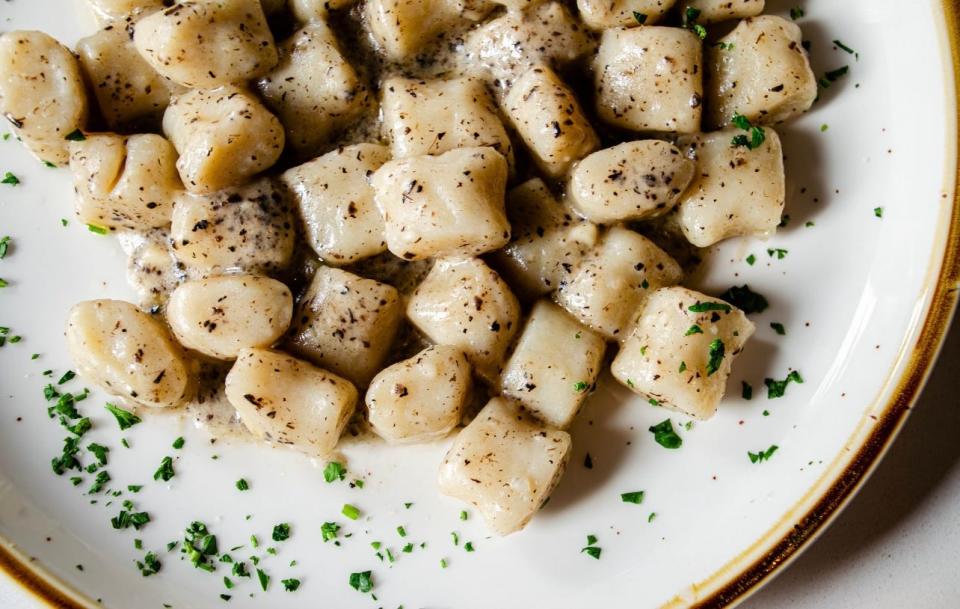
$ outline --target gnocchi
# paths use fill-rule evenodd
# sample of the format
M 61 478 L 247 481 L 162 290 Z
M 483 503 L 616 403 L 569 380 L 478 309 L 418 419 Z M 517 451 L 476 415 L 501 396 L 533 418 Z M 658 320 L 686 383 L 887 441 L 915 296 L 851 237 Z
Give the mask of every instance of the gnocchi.
M 347 380 L 283 353 L 264 349 L 249 348 L 241 350 L 226 379 L 226 395 L 230 403 L 238 412 L 244 427 L 256 436 L 270 442 L 291 446 L 310 455 L 325 457 L 334 450 L 345 427 L 355 409 L 358 393 L 355 387 Z
M 423 350 L 412 358 L 395 364 L 381 371 L 372 381 L 365 397 L 370 424 L 376 434 L 391 443 L 405 443 L 422 442 L 446 436 L 459 424 L 471 385 L 470 365 L 462 351 L 451 347 L 435 346 Z
M 572 442 L 569 434 L 540 424 L 522 412 L 514 401 L 499 397 L 491 400 L 459 434 L 440 466 L 439 486 L 442 493 L 474 505 L 481 513 L 490 529 L 501 536 L 523 529 L 546 500 L 559 481 L 569 459 Z
M 182 345 L 211 357 L 226 360 L 233 360 L 245 348 L 268 348 L 278 341 L 290 326 L 293 310 L 292 294 L 285 284 L 267 277 L 248 275 L 230 275 L 188 282 L 181 285 L 169 296 L 166 315 L 174 334 Z
M 192 386 L 191 376 L 182 352 L 161 322 L 140 311 L 133 304 L 114 300 L 94 300 L 80 303 L 72 307 L 68 313 L 66 329 L 66 342 L 72 358 L 82 376 L 112 394 L 144 406 L 162 408 L 176 407 L 188 399 Z
M 78 61 L 66 47 L 44 33 L 31 31 L 14 31 L 0 35 L 0 111 L 13 128 L 15 133 L 40 160 L 59 165 L 69 162 L 69 137 L 86 128 L 89 111 L 88 99 Z

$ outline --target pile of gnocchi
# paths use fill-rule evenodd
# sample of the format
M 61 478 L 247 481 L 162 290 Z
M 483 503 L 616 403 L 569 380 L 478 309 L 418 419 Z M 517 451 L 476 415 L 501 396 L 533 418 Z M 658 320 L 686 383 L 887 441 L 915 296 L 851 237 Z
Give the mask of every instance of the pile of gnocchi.
M 70 167 L 79 221 L 120 238 L 137 301 L 95 300 L 73 306 L 65 329 L 69 350 L 81 375 L 132 405 L 161 409 L 185 408 L 216 384 L 233 416 L 256 438 L 322 457 L 333 453 L 350 420 L 360 420 L 388 443 L 426 442 L 456 434 L 439 470 L 440 492 L 475 505 L 498 535 L 521 530 L 552 493 L 571 454 L 570 428 L 609 361 L 614 379 L 655 405 L 706 420 L 717 412 L 734 359 L 755 330 L 743 311 L 722 300 L 681 287 L 684 271 L 666 241 L 701 248 L 738 236 L 770 236 L 780 223 L 785 197 L 783 154 L 774 126 L 811 108 L 818 88 L 796 23 L 762 13 L 764 0 L 189 0 L 87 0 L 101 27 L 70 50 L 40 31 L 14 31 L 0 35 L 0 109 L 28 150 L 47 163 Z

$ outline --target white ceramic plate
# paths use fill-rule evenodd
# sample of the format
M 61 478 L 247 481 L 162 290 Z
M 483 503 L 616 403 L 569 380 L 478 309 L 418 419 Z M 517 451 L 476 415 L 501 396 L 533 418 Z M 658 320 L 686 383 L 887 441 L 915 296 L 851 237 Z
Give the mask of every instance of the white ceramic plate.
M 105 297 L 130 298 L 115 240 L 91 233 L 71 219 L 72 195 L 66 171 L 44 168 L 14 141 L 0 142 L 0 174 L 9 170 L 23 180 L 17 188 L 0 184 L 0 233 L 15 239 L 0 271 L 10 285 L 0 291 L 0 324 L 24 339 L 0 348 L 0 532 L 5 541 L 0 562 L 50 601 L 66 606 L 217 608 L 225 592 L 236 607 L 555 607 L 718 607 L 734 602 L 769 575 L 820 529 L 868 472 L 899 425 L 925 374 L 949 319 L 956 284 L 955 97 L 951 45 L 954 10 L 935 2 L 809 0 L 802 23 L 818 74 L 848 64 L 851 73 L 828 89 L 809 116 L 782 128 L 788 167 L 788 226 L 769 242 L 732 240 L 713 250 L 694 286 L 715 293 L 744 282 L 769 297 L 772 307 L 755 319 L 760 330 L 736 364 L 728 398 L 715 420 L 685 430 L 675 414 L 685 444 L 677 452 L 660 448 L 646 429 L 668 416 L 606 379 L 573 430 L 576 445 L 570 469 L 550 503 L 524 532 L 504 539 L 490 538 L 476 515 L 460 521 L 461 505 L 436 493 L 436 468 L 448 442 L 402 449 L 350 441 L 342 448 L 351 476 L 365 480 L 363 489 L 323 482 L 321 466 L 293 452 L 243 443 L 216 443 L 177 418 L 155 417 L 121 435 L 98 394 L 80 405 L 96 424 L 86 439 L 110 445 L 111 489 L 143 483 L 144 491 L 93 504 L 80 487 L 51 474 L 49 462 L 60 450 L 63 433 L 45 412 L 43 369 L 68 370 L 62 335 L 64 313 L 74 301 Z M 273 580 L 265 593 L 253 579 L 234 578 L 236 589 L 223 588 L 229 564 L 208 575 L 164 548 L 193 520 L 203 521 L 238 559 L 257 556 Z M 68 3 L 52 0 L 16 0 L 4 4 L 2 28 L 43 29 L 71 45 L 88 30 Z M 143 531 L 114 531 L 109 522 L 128 498 L 153 517 Z M 146 579 L 135 570 L 134 538 L 161 555 L 162 572 Z M 762 379 L 785 377 L 790 369 L 799 369 L 806 383 L 791 385 L 783 399 L 767 400 Z M 348 586 L 350 572 L 373 571 L 376 600 Z M 321 541 L 321 523 L 337 521 L 350 536 L 339 546 Z M 151 476 L 165 455 L 174 456 L 177 475 L 168 483 L 154 482 Z M 780 448 L 770 461 L 752 465 L 747 455 L 775 444 Z M 270 542 L 271 529 L 279 522 L 292 523 L 290 540 Z M 378 540 L 398 557 L 395 563 L 381 562 L 370 545 Z M 597 536 L 600 561 L 581 553 L 588 533 Z M 354 523 L 339 514 L 345 502 L 358 506 L 364 515 Z M 641 505 L 621 502 L 621 492 L 645 490 Z M 770 11 L 784 14 L 799 1 L 769 1 Z M 280 579 L 301 578 L 300 591 L 284 592 Z M 740 398 L 741 379 L 755 386 L 753 401 Z M 836 38 L 858 51 L 859 59 L 832 45 Z M 783 260 L 767 255 L 768 247 L 789 250 Z M 240 494 L 233 485 L 242 476 L 252 489 Z M 788 335 L 779 337 L 769 326 L 783 322 Z M 183 451 L 170 446 L 181 434 L 187 439 Z M 417 544 L 412 554 L 400 552 L 407 541 Z M 251 534 L 262 540 L 259 549 L 249 547 Z M 588 452 L 594 468 L 583 467 Z

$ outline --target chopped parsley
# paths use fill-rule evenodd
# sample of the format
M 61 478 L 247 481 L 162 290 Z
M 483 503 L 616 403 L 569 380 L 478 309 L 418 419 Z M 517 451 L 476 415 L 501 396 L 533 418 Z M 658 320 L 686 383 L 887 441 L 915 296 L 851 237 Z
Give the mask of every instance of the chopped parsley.
M 0 180 L 0 184 L 4 184 L 13 186 L 17 186 L 21 183 L 20 179 L 11 172 L 6 172 L 2 180 Z
M 84 141 L 87 139 L 86 137 L 80 129 L 76 129 L 65 137 L 66 140 L 69 141 L 79 142 Z
M 748 450 L 748 456 L 751 462 L 755 464 L 760 463 L 764 461 L 769 460 L 778 449 L 779 447 L 776 445 L 771 445 L 768 449 L 760 451 L 756 453 L 750 452 Z
M 356 507 L 350 504 L 344 504 L 342 510 L 342 514 L 346 517 L 352 520 L 357 520 L 360 515 L 360 510 Z
M 795 21 L 805 16 L 805 10 L 799 7 L 795 7 L 790 9 L 790 15 L 791 19 Z
M 691 7 L 687 7 L 683 17 L 683 26 L 692 31 L 702 40 L 707 37 L 707 32 L 704 26 L 696 23 L 701 14 L 701 10 Z
M 754 291 L 747 285 L 741 286 L 733 286 L 721 295 L 722 299 L 729 302 L 747 314 L 761 313 L 769 307 L 769 302 L 764 296 Z
M 473 543 L 469 541 L 465 543 L 463 547 L 466 552 L 474 552 L 475 550 Z
M 804 381 L 798 371 L 795 370 L 790 372 L 784 380 L 777 380 L 769 378 L 766 378 L 764 382 L 768 390 L 768 399 L 780 398 L 785 394 L 787 387 L 790 382 L 794 382 L 802 384 Z
M 703 334 L 702 328 L 698 325 L 694 324 L 686 331 L 685 336 L 688 336 L 696 334 Z
M 752 254 L 750 254 L 745 259 L 748 264 L 752 266 L 755 264 L 756 260 L 756 256 Z
M 398 526 L 396 530 L 399 536 L 402 537 L 406 537 L 407 534 L 405 528 L 402 526 Z
M 11 241 L 11 237 L 5 235 L 0 241 L 0 259 L 5 258 L 7 254 L 10 241 Z
M 289 539 L 291 533 L 290 530 L 290 523 L 281 523 L 274 526 L 272 533 L 272 539 L 277 542 L 285 541 L 285 540 Z
M 141 422 L 140 418 L 134 414 L 109 403 L 105 405 L 106 410 L 112 413 L 117 420 L 121 430 L 125 430 Z
M 682 438 L 675 433 L 671 419 L 667 419 L 658 424 L 651 427 L 647 430 L 653 433 L 655 441 L 664 448 L 671 449 L 678 449 L 682 444 Z
M 292 592 L 296 591 L 300 586 L 301 583 L 299 579 L 289 578 L 281 580 L 285 591 Z
M 677 372 L 681 373 L 685 372 L 687 370 L 687 366 L 685 362 L 686 361 L 681 361 L 680 365 Z
M 637 11 L 633 11 L 632 14 L 634 18 L 639 25 L 644 25 L 649 17 L 645 14 Z
M 770 322 L 770 326 L 777 334 L 782 336 L 787 334 L 784 325 L 778 322 Z
M 324 478 L 327 483 L 331 483 L 338 480 L 342 481 L 345 479 L 347 471 L 345 467 L 340 463 L 334 461 L 327 464 L 324 469 Z
M 93 453 L 97 460 L 100 465 L 106 465 L 108 460 L 107 455 L 109 452 L 109 447 L 103 446 L 99 444 L 95 443 L 88 444 L 87 450 Z
M 324 522 L 321 527 L 322 538 L 324 542 L 336 539 L 341 526 L 334 522 Z
M 270 580 L 270 576 L 261 569 L 257 567 L 256 571 L 259 582 L 262 590 L 266 591 L 268 587 Z
M 788 253 L 788 250 L 780 248 L 768 248 L 767 252 L 770 257 L 774 257 L 779 260 L 784 259 Z
M 690 312 L 699 313 L 715 311 L 721 311 L 725 313 L 731 313 L 731 306 L 725 303 L 711 302 L 699 302 L 687 308 Z
M 464 510 L 463 509 L 460 513 L 459 518 L 462 522 L 468 520 L 468 512 Z
M 644 491 L 634 491 L 634 492 L 621 493 L 621 498 L 622 502 L 627 503 L 638 504 L 642 503 L 644 496 Z
M 595 546 L 589 546 L 582 548 L 581 553 L 585 553 L 591 557 L 595 559 L 599 560 L 602 552 L 602 548 Z
M 574 390 L 579 393 L 585 391 L 589 386 L 589 384 L 584 381 L 579 381 L 574 384 Z
M 732 122 L 736 127 L 748 132 L 749 136 L 745 134 L 739 134 L 734 137 L 731 142 L 731 147 L 745 147 L 751 150 L 759 148 L 766 140 L 766 135 L 764 129 L 758 126 L 754 126 L 751 121 L 741 114 L 738 113 L 733 116 Z
M 147 552 L 142 561 L 136 561 L 136 565 L 144 578 L 155 574 L 159 572 L 162 566 L 163 565 L 154 552 Z
M 249 490 L 249 483 L 245 479 L 241 478 L 241 479 L 237 480 L 235 484 L 236 488 L 240 491 L 244 491 Z
M 361 572 L 351 573 L 349 576 L 349 586 L 362 593 L 370 592 L 373 588 L 374 584 L 371 571 L 365 571 Z
M 725 346 L 722 340 L 718 338 L 713 340 L 708 347 L 708 360 L 706 368 L 707 376 L 711 376 L 719 370 L 725 355 Z
M 741 381 L 742 385 L 742 395 L 743 399 L 748 400 L 752 400 L 753 392 L 753 388 L 750 384 L 745 381 Z
M 175 476 L 175 472 L 173 468 L 173 461 L 172 457 L 166 456 L 162 460 L 160 465 L 153 476 L 153 480 L 160 480 L 167 482 Z
M 884 212 L 884 208 L 882 207 L 875 207 L 873 211 L 875 217 L 879 218 L 883 218 Z
M 93 224 L 87 224 L 88 231 L 101 235 L 106 235 L 109 233 L 109 229 L 105 227 L 99 225 Z
M 172 447 L 177 450 L 182 449 L 185 443 L 185 439 L 183 437 L 179 437 L 173 442 Z

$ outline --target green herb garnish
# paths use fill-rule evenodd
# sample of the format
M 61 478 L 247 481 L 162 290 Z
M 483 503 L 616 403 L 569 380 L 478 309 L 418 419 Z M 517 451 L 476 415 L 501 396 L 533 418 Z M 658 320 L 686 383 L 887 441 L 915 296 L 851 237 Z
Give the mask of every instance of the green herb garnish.
M 621 493 L 621 498 L 622 502 L 627 503 L 638 504 L 642 503 L 644 496 L 644 491 L 634 491 L 634 492 Z
M 652 426 L 647 430 L 654 434 L 654 438 L 657 443 L 663 447 L 669 449 L 678 449 L 682 444 L 682 438 L 675 433 L 672 422 L 669 418 L 656 425 Z
M 116 418 L 121 430 L 125 430 L 141 422 L 140 418 L 134 414 L 109 403 L 105 405 L 106 410 L 112 413 Z

